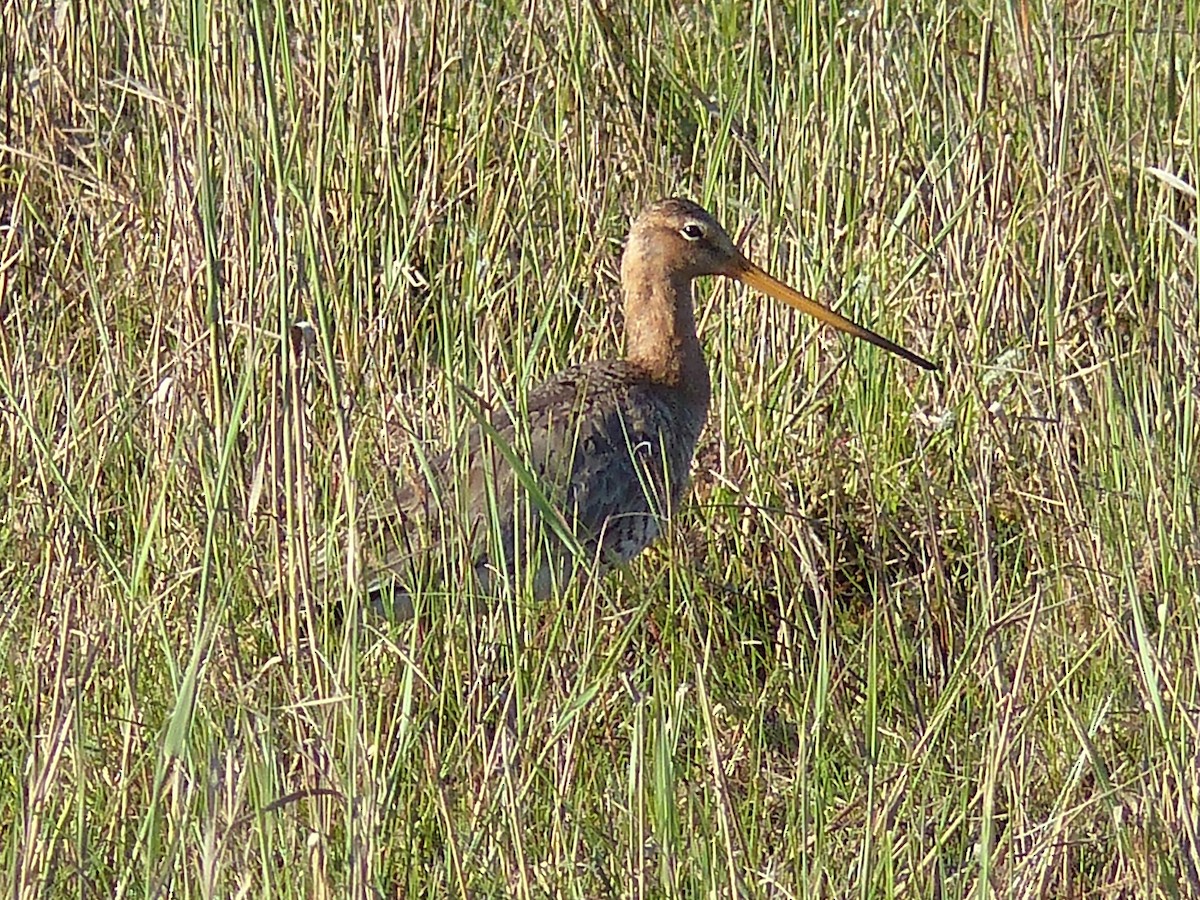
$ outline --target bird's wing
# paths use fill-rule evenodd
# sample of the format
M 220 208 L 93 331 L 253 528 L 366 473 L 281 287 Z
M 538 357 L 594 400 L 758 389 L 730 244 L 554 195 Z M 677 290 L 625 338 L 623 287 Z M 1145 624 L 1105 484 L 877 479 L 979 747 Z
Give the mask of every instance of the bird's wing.
M 641 372 L 625 362 L 607 361 L 566 369 L 530 393 L 519 421 L 501 412 L 486 418 L 482 411 L 463 444 L 431 459 L 425 473 L 399 488 L 388 505 L 366 519 L 364 530 L 379 544 L 377 552 L 368 551 L 367 584 L 369 592 L 397 576 L 404 577 L 419 557 L 426 556 L 449 538 L 451 528 L 461 528 L 477 572 L 489 565 L 493 548 L 499 547 L 510 570 L 515 559 L 523 559 L 529 538 L 540 540 L 547 533 L 574 550 L 626 560 L 657 534 L 657 519 L 665 514 L 677 487 L 668 488 L 663 434 L 675 431 L 669 411 L 655 396 Z M 690 443 L 674 452 L 685 454 L 684 472 L 692 450 Z

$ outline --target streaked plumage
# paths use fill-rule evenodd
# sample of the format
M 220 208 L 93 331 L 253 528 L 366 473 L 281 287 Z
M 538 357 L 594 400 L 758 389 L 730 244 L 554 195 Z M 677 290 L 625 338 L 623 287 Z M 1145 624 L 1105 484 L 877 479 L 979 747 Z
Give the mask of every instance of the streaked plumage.
M 590 362 L 561 372 L 529 394 L 525 419 L 516 424 L 507 419 L 474 428 L 466 445 L 466 481 L 450 452 L 433 461 L 426 484 L 413 483 L 400 490 L 395 509 L 380 518 L 399 520 L 400 528 L 385 530 L 400 537 L 380 557 L 368 557 L 368 589 L 374 591 L 395 578 L 403 592 L 418 559 L 440 540 L 442 517 L 454 515 L 467 530 L 473 565 L 485 592 L 495 589 L 496 573 L 519 571 L 535 546 L 539 563 L 534 592 L 544 597 L 556 579 L 569 578 L 582 568 L 600 571 L 631 559 L 656 538 L 684 491 L 696 443 L 707 418 L 711 383 L 695 330 L 691 286 L 694 278 L 705 275 L 731 276 L 928 369 L 934 364 L 804 298 L 749 263 L 710 214 L 688 200 L 670 199 L 651 206 L 634 223 L 622 261 L 626 340 L 625 360 Z M 532 482 L 542 497 L 531 500 L 527 485 Z M 446 486 L 460 484 L 457 503 Z M 548 522 L 542 511 L 553 509 L 557 522 Z M 491 547 L 501 548 L 500 558 L 492 559 Z

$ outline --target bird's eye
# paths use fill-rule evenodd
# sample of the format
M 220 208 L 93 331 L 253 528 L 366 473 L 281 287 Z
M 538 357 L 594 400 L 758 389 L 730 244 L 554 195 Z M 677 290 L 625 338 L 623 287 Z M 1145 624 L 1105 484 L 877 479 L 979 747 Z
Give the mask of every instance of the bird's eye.
M 701 225 L 695 222 L 689 222 L 683 226 L 680 232 L 685 239 L 692 241 L 697 241 L 703 238 L 704 234 L 704 230 Z

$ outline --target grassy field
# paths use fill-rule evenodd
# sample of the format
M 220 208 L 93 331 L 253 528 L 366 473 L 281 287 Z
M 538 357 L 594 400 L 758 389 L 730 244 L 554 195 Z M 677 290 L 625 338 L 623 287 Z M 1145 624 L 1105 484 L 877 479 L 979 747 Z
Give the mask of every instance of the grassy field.
M 17 0 L 4 6 L 0 82 L 0 736 L 0 880 L 8 897 L 1200 897 L 1200 526 L 1200 313 L 1196 205 L 1200 166 L 1200 3 L 814 4 L 679 2 L 306 4 L 78 4 Z M 454 591 L 431 590 L 416 625 L 357 616 L 342 579 L 312 603 L 299 587 L 324 544 L 357 555 L 349 527 L 390 492 L 383 459 L 403 474 L 471 422 L 471 395 L 512 401 L 563 365 L 621 351 L 617 261 L 631 215 L 671 193 L 708 205 L 765 269 L 944 366 L 934 377 L 727 283 L 702 282 L 696 300 L 715 393 L 689 499 L 663 541 L 624 572 L 575 585 L 542 604 L 514 595 L 471 617 Z

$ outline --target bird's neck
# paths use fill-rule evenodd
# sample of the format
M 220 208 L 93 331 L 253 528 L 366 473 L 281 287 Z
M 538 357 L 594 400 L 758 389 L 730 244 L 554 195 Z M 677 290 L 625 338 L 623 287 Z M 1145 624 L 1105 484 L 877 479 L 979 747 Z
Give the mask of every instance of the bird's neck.
M 626 360 L 647 372 L 656 381 L 707 401 L 710 391 L 710 378 L 697 336 L 692 299 L 692 283 L 690 278 L 676 277 L 657 279 L 626 278 L 625 286 Z

